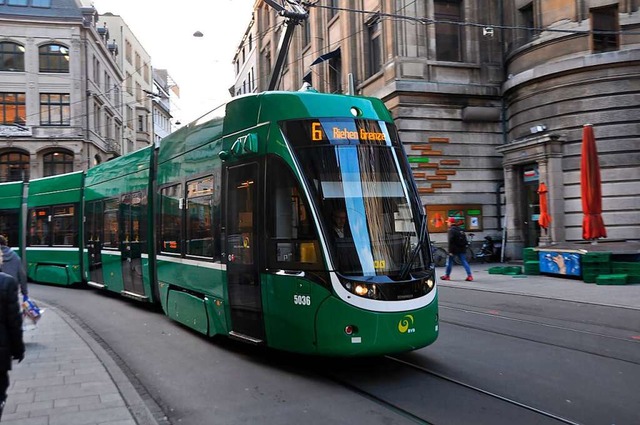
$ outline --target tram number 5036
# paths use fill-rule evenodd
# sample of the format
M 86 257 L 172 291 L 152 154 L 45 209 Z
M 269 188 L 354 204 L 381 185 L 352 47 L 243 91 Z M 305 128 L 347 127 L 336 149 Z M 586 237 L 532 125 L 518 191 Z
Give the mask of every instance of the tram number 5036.
M 308 295 L 299 295 L 295 294 L 293 300 L 295 305 L 299 305 L 310 306 L 311 304 L 311 297 Z

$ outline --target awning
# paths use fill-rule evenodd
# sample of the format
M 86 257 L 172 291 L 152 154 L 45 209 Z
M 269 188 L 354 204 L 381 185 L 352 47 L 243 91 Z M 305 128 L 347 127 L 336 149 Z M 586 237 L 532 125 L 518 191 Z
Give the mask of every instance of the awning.
M 340 47 L 339 47 L 334 50 L 318 57 L 310 66 L 316 65 L 323 62 L 338 56 L 340 55 Z

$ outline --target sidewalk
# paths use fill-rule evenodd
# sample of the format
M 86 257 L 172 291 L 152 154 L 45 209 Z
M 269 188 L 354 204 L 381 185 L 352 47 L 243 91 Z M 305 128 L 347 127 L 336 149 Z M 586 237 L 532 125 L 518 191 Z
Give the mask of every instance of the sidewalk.
M 443 287 L 462 287 L 480 290 L 529 295 L 538 297 L 628 308 L 640 310 L 640 285 L 597 285 L 593 283 L 586 283 L 579 279 L 558 277 L 549 275 L 525 276 L 497 275 L 487 273 L 490 267 L 508 265 L 498 263 L 470 264 L 475 281 L 471 282 L 464 281 L 466 275 L 461 265 L 454 266 L 452 270 L 452 281 L 443 281 L 439 279 L 445 272 L 445 267 L 436 268 L 439 285 Z M 515 266 L 520 264 L 510 264 Z
M 2 417 L 2 424 L 25 425 L 151 425 L 156 423 L 137 392 L 118 366 L 103 348 L 81 327 L 61 311 L 39 303 L 40 307 L 45 309 L 43 317 L 35 329 L 25 331 L 24 336 L 26 347 L 25 359 L 19 364 L 14 361 L 13 369 L 10 373 L 10 385 L 7 402 Z

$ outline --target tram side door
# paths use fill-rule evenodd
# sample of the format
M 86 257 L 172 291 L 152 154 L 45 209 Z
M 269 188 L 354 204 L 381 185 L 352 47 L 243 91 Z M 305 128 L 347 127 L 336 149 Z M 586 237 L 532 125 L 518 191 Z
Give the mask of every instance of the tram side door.
M 122 271 L 124 291 L 139 295 L 144 295 L 143 281 L 142 276 L 141 251 L 140 234 L 141 204 L 140 206 L 141 194 L 136 193 L 124 195 L 121 205 L 122 226 L 123 232 L 121 246 L 121 251 Z
M 88 254 L 89 280 L 100 285 L 104 285 L 101 250 L 102 250 L 103 230 L 103 203 L 99 201 L 87 203 L 87 220 L 85 230 L 86 243 Z
M 258 190 L 258 164 L 253 163 L 248 165 L 233 166 L 226 169 L 226 193 L 227 199 L 225 216 L 226 226 L 226 244 L 225 251 L 227 267 L 227 278 L 229 302 L 230 306 L 232 335 L 243 338 L 247 338 L 256 342 L 263 341 L 265 336 L 258 264 L 257 222 Z

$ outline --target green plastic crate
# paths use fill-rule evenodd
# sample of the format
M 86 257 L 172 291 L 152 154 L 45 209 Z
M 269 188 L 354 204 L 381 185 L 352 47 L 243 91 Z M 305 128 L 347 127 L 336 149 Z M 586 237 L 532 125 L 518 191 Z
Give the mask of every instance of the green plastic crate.
M 505 269 L 503 273 L 503 274 L 508 275 L 518 275 L 522 274 L 522 267 L 518 266 L 508 266 L 503 269 Z
M 581 256 L 582 263 L 606 263 L 610 262 L 611 258 L 611 252 L 589 252 Z
M 627 284 L 627 274 L 610 274 L 606 275 L 599 275 L 596 280 L 597 285 L 623 285 Z
M 611 270 L 613 274 L 632 274 L 636 275 L 640 274 L 640 262 L 619 262 L 613 261 L 615 262 L 611 262 Z
M 583 273 L 598 274 L 611 274 L 612 269 L 610 263 L 582 263 L 582 269 Z
M 528 247 L 530 248 L 524 248 L 523 251 L 523 259 L 525 262 L 530 261 L 537 261 L 539 256 L 538 251 L 534 251 L 536 249 Z
M 489 267 L 488 272 L 490 274 L 503 274 L 504 272 L 504 268 L 506 267 L 499 266 Z
M 628 274 L 627 281 L 627 283 L 632 284 L 640 284 L 640 274 Z
M 585 283 L 596 283 L 598 275 L 598 273 L 593 273 L 585 272 L 583 269 L 583 274 L 582 278 Z
M 538 261 L 525 261 L 524 264 L 524 272 L 525 274 L 534 275 L 540 275 L 540 262 Z

